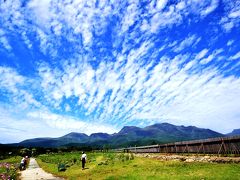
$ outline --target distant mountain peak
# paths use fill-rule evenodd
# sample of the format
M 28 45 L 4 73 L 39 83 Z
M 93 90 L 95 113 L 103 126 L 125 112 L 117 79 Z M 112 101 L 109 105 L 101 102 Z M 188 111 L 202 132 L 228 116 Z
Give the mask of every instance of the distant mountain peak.
M 72 132 L 68 134 L 67 134 L 61 137 L 64 138 L 86 138 L 89 136 L 83 133 Z
M 227 134 L 229 136 L 231 136 L 240 135 L 240 129 L 234 129 L 232 132 Z
M 120 134 L 128 134 L 130 132 L 138 130 L 141 130 L 141 128 L 134 126 L 125 126 L 117 133 Z
M 112 135 L 110 135 L 106 133 L 94 133 L 89 136 L 92 138 L 107 138 L 111 136 Z

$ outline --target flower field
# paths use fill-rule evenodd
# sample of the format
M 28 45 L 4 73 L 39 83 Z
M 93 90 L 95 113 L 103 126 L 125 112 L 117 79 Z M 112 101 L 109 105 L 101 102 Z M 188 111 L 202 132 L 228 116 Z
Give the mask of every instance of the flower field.
M 17 175 L 17 171 L 18 171 L 21 158 L 21 157 L 16 156 L 18 157 L 14 157 L 7 159 L 1 160 L 0 163 L 0 179 L 3 180 L 13 180 L 17 179 L 18 173 Z

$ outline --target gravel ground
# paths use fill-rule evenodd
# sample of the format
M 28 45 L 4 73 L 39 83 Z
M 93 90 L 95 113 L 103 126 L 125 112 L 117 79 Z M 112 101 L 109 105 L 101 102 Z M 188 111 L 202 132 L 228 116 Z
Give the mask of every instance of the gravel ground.
M 175 161 L 192 162 L 202 162 L 219 163 L 240 163 L 240 157 L 222 157 L 214 156 L 204 155 L 206 156 L 191 155 L 187 156 L 187 155 L 166 154 L 142 153 L 138 153 L 134 155 L 138 157 L 143 157 L 156 159 L 164 161 L 168 161 L 170 160 Z

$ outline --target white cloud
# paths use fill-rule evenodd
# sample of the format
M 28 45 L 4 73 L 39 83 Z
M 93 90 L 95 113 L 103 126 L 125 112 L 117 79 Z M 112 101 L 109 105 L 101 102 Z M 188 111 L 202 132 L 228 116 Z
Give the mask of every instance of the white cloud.
M 13 106 L 5 106 L 2 104 L 0 104 L 0 125 L 1 133 L 0 142 L 3 143 L 14 143 L 22 141 L 26 139 L 34 138 L 39 137 L 58 137 L 63 135 L 69 132 L 70 131 L 64 130 L 59 131 L 59 129 L 53 128 L 48 125 L 44 122 L 39 119 L 28 118 L 24 115 L 25 113 Z
M 206 57 L 204 56 L 208 53 L 208 49 L 204 48 L 206 49 L 204 49 L 201 51 L 196 55 L 196 59 L 202 59 L 204 57 Z
M 201 38 L 198 40 L 197 39 L 196 35 L 191 35 L 193 36 L 189 36 L 183 40 L 179 45 L 178 43 L 174 49 L 175 52 L 179 52 L 192 45 L 193 44 L 195 44 L 199 42 Z
M 18 87 L 18 85 L 22 85 L 26 79 L 22 76 L 18 74 L 15 70 L 11 68 L 5 67 L 0 66 L 0 75 L 1 73 L 0 80 L 0 88 L 5 88 L 7 90 L 12 91 L 10 92 L 17 93 L 18 91 L 17 85 Z
M 126 8 L 126 12 L 123 14 L 125 14 L 122 20 L 122 32 L 124 32 L 128 30 L 131 25 L 133 25 L 136 20 L 138 13 L 139 15 L 138 8 L 138 1 L 134 1 Z
M 164 9 L 167 4 L 168 0 L 157 0 L 156 7 L 159 11 L 160 10 Z
M 108 125 L 103 124 L 99 124 L 96 122 L 85 122 L 75 118 L 67 116 L 55 114 L 50 112 L 46 110 L 33 110 L 25 114 L 25 112 L 20 110 L 13 106 L 11 108 L 8 104 L 7 106 L 0 104 L 0 128 L 1 132 L 0 143 L 13 143 L 22 141 L 26 139 L 34 138 L 39 137 L 59 137 L 64 135 L 70 132 L 76 132 L 85 133 L 89 135 L 92 133 L 100 132 L 113 133 L 119 131 L 115 127 Z
M 227 46 L 231 46 L 234 42 L 234 40 L 230 40 L 227 42 Z
M 157 13 L 153 15 L 152 20 L 151 18 L 150 30 L 152 33 L 156 33 L 162 28 L 170 27 L 174 24 L 180 24 L 182 22 L 182 18 L 181 14 L 177 11 L 175 11 L 175 7 L 173 5 L 168 8 L 168 11 L 160 12 Z
M 118 131 L 112 126 L 105 125 L 103 124 L 99 124 L 96 122 L 88 122 L 84 121 L 74 118 L 68 116 L 60 115 L 48 112 L 43 111 L 36 111 L 34 112 L 29 112 L 27 115 L 27 117 L 32 119 L 35 120 L 41 121 L 45 123 L 52 128 L 62 130 L 66 130 L 69 132 L 78 130 L 77 131 L 79 132 L 89 134 L 99 132 L 113 133 Z
M 13 50 L 12 49 L 11 45 L 9 43 L 4 31 L 1 29 L 0 30 L 0 43 L 3 47 L 9 51 Z
M 34 89 L 30 89 L 27 87 L 26 89 L 26 87 L 30 81 L 29 79 L 21 75 L 14 69 L 7 67 L 1 67 L 0 65 L 0 75 L 1 73 L 0 80 L 0 90 L 2 90 L 11 94 L 12 95 L 7 95 L 7 98 L 9 98 L 9 102 L 12 104 L 16 104 L 15 106 L 21 109 L 27 109 L 31 107 L 32 106 L 36 107 L 40 107 L 42 106 L 41 103 L 36 100 L 31 92 L 28 91 L 33 91 Z M 34 84 L 34 83 L 30 85 L 33 88 Z
M 205 8 L 205 9 L 201 11 L 201 16 L 203 16 L 203 17 L 209 14 L 215 10 L 218 6 L 219 4 L 219 0 L 211 0 L 211 1 L 210 5 Z
M 40 25 L 44 24 L 49 23 L 52 17 L 53 17 L 53 13 L 52 15 L 50 8 L 51 2 L 50 0 L 40 0 L 42 1 L 36 0 L 32 0 L 28 3 L 28 7 L 34 11 L 35 17 L 37 19 L 37 23 Z
M 234 23 L 230 21 L 231 22 L 224 22 L 223 24 L 223 28 L 224 28 L 226 32 L 230 32 L 233 27 L 234 27 Z M 222 20 L 221 22 L 223 22 Z
M 240 59 L 240 51 L 238 52 L 234 55 L 229 57 L 229 60 L 233 60 Z
M 168 121 L 176 124 L 195 125 L 202 127 L 209 127 L 225 132 L 239 125 L 238 115 L 239 101 L 239 78 L 222 76 L 223 72 L 213 64 L 221 58 L 225 59 L 225 56 L 219 56 L 223 52 L 227 54 L 227 50 L 219 49 L 211 52 L 211 46 L 196 52 L 182 54 L 184 49 L 194 47 L 202 39 L 196 34 L 190 34 L 181 41 L 168 39 L 158 34 L 160 32 L 164 34 L 166 28 L 180 25 L 190 14 L 194 20 L 200 17 L 204 18 L 216 9 L 219 2 L 215 0 L 209 1 L 179 1 L 175 3 L 166 0 L 152 1 L 146 4 L 144 11 L 138 1 L 129 1 L 125 4 L 118 1 L 101 1 L 97 2 L 85 0 L 81 1 L 77 0 L 63 2 L 51 1 L 41 1 L 31 0 L 23 7 L 21 1 L 9 0 L 0 5 L 2 25 L 3 29 L 0 33 L 0 42 L 5 48 L 10 50 L 7 35 L 15 29 L 30 50 L 33 46 L 38 46 L 44 55 L 50 54 L 49 64 L 39 63 L 37 78 L 25 77 L 12 68 L 0 67 L 0 88 L 5 94 L 14 103 L 23 108 L 28 116 L 22 122 L 30 123 L 31 118 L 35 119 L 39 129 L 43 127 L 49 130 L 54 129 L 55 136 L 60 129 L 66 132 L 76 129 L 87 133 L 101 131 L 114 132 L 113 127 L 124 125 L 143 119 L 148 122 Z M 220 24 L 229 32 L 239 24 L 239 13 L 238 6 L 226 6 Z M 105 55 L 103 42 L 97 38 L 107 32 L 110 42 L 105 42 L 113 45 L 112 55 Z M 65 51 L 62 42 L 71 44 L 73 54 L 70 54 L 71 61 L 58 56 L 59 51 Z M 82 119 L 51 113 L 41 102 L 50 109 L 53 109 L 74 114 Z M 238 59 L 240 54 L 236 53 L 228 58 L 234 60 Z M 34 45 L 29 38 L 29 34 L 36 35 Z M 240 64 L 236 64 L 228 70 L 236 70 Z M 9 121 L 16 122 L 16 118 L 9 115 Z M 225 122 L 230 119 L 231 123 L 229 127 L 225 127 Z M 94 50 L 99 50 L 98 57 L 94 55 Z M 109 23 L 114 27 L 108 33 Z M 226 45 L 231 46 L 234 41 L 228 41 Z M 209 67 L 199 66 L 199 63 L 209 65 Z M 172 50 L 176 55 L 175 57 L 171 57 Z M 227 66 L 227 62 L 222 62 L 223 66 Z M 93 44 L 96 48 L 90 49 Z M 218 126 L 213 126 L 216 121 Z M 93 68 L 92 62 L 96 63 Z M 31 114 L 29 109 L 34 110 Z M 17 121 L 16 125 L 21 125 Z M 32 22 L 31 26 L 28 22 Z M 40 131 L 38 135 L 42 135 Z
M 235 127 L 239 127 L 239 122 L 238 120 L 239 116 L 236 110 L 239 108 L 238 98 L 239 85 L 240 81 L 231 77 L 224 79 L 220 77 L 211 78 L 215 75 L 211 72 L 207 72 L 201 75 L 201 74 L 191 76 L 178 72 L 171 81 L 166 82 L 161 88 L 161 91 L 158 91 L 158 95 L 156 100 L 151 102 L 144 107 L 145 110 L 149 108 L 149 112 L 144 113 L 144 111 L 136 114 L 134 118 L 159 119 L 161 121 L 168 121 L 175 124 L 183 124 L 187 125 L 192 124 L 202 127 L 211 128 L 218 131 L 224 132 L 228 132 Z M 232 126 L 227 127 L 223 125 L 231 120 Z M 213 123 L 218 122 L 218 127 Z M 176 86 L 172 85 L 176 84 Z
M 31 0 L 23 4 L 21 0 L 9 0 L 0 4 L 1 15 L 0 15 L 2 22 L 4 28 L 5 26 L 6 31 L 13 31 L 21 35 L 28 48 L 31 48 L 32 46 L 25 34 L 36 34 L 39 41 L 40 47 L 44 54 L 47 53 L 55 57 L 61 40 L 60 36 L 64 36 L 69 41 L 75 44 L 76 50 L 83 44 L 86 48 L 92 44 L 92 33 L 100 35 L 106 31 L 105 27 L 108 23 L 107 19 L 110 14 L 114 13 L 112 8 L 116 4 L 111 2 L 105 3 L 99 3 L 98 8 L 93 1 L 87 1 L 89 0 L 81 1 L 76 0 L 69 2 L 60 2 L 49 0 L 37 1 L 39 0 Z M 9 48 L 7 45 L 6 37 L 2 37 L 2 42 L 4 42 L 5 46 Z
M 198 63 L 202 64 L 206 64 L 213 61 L 213 60 L 217 60 L 219 54 L 220 54 L 225 51 L 222 49 L 217 49 L 213 51 L 212 54 L 211 53 L 208 57 L 201 59 L 200 57 L 201 61 Z M 202 53 L 201 55 L 203 55 Z
M 210 55 L 206 58 L 205 58 L 200 61 L 200 64 L 206 64 L 213 60 L 214 59 L 214 55 L 212 54 Z
M 240 23 L 240 3 L 238 1 L 224 0 L 223 0 L 224 8 L 224 10 L 225 16 L 221 18 L 220 22 L 220 26 L 221 24 L 223 28 L 226 32 L 231 32 L 231 30 L 235 27 L 239 27 Z
M 180 1 L 176 6 L 176 7 L 178 10 L 182 10 L 186 7 L 186 3 L 184 1 Z
M 240 10 L 237 10 L 232 12 L 227 16 L 230 18 L 239 18 L 240 16 Z
M 33 45 L 32 44 L 32 43 L 26 34 L 25 30 L 23 33 L 22 31 L 22 38 L 24 42 L 27 46 L 30 50 L 31 49 Z
M 65 109 L 68 113 L 71 109 L 71 108 L 69 104 L 68 103 L 65 107 Z
M 0 9 L 2 10 L 1 17 L 5 28 L 12 31 L 17 30 L 13 27 L 18 27 L 18 32 L 22 37 L 28 48 L 32 48 L 32 45 L 26 35 L 27 34 L 36 34 L 41 49 L 43 53 L 52 55 L 53 57 L 57 55 L 59 47 L 61 43 L 61 36 L 73 44 L 78 52 L 84 45 L 84 49 L 89 49 L 93 44 L 93 34 L 99 36 L 105 33 L 109 24 L 113 18 L 119 18 L 120 22 L 116 23 L 116 34 L 120 37 L 124 38 L 130 27 L 134 25 L 135 31 L 139 28 L 147 34 L 156 33 L 165 28 L 170 28 L 174 25 L 178 25 L 182 23 L 184 17 L 188 16 L 190 14 L 198 14 L 204 17 L 215 10 L 218 5 L 218 0 L 204 1 L 191 1 L 187 2 L 183 0 L 176 3 L 168 2 L 168 0 L 162 0 L 152 1 L 146 5 L 147 11 L 143 12 L 139 1 L 130 1 L 124 6 L 126 4 L 118 1 L 104 1 L 97 3 L 93 1 L 85 0 L 81 1 L 77 0 L 62 2 L 47 0 L 40 1 L 36 0 L 32 0 L 28 2 L 23 6 L 20 0 L 9 0 L 0 5 Z M 226 21 L 221 22 L 222 26 L 229 30 L 238 24 L 239 9 L 231 6 L 232 10 L 226 9 L 226 12 L 230 12 L 225 16 Z M 6 38 L 2 38 L 2 40 L 7 46 Z M 30 26 L 29 22 L 33 22 Z
M 145 119 L 150 122 L 168 121 L 176 124 L 195 125 L 202 127 L 211 128 L 223 132 L 227 132 L 234 128 L 234 126 L 239 126 L 236 108 L 239 108 L 238 92 L 240 92 L 238 86 L 240 82 L 237 78 L 221 76 L 217 68 L 210 67 L 199 71 L 193 71 L 189 72 L 190 69 L 197 69 L 197 60 L 204 64 L 217 59 L 219 54 L 223 53 L 223 49 L 217 49 L 210 54 L 209 49 L 204 49 L 195 55 L 194 59 L 189 61 L 190 55 L 188 54 L 179 55 L 172 59 L 166 56 L 161 57 L 159 62 L 150 72 L 148 65 L 141 66 L 138 61 L 146 54 L 151 47 L 151 43 L 146 41 L 137 49 L 131 50 L 126 57 L 119 56 L 119 62 L 107 64 L 102 62 L 97 69 L 92 69 L 90 65 L 86 62 L 79 68 L 78 62 L 65 66 L 63 72 L 59 74 L 57 69 L 46 71 L 41 75 L 45 94 L 49 101 L 61 102 L 63 97 L 78 97 L 78 103 L 77 108 L 84 107 L 86 111 L 85 117 L 95 117 L 91 120 L 107 124 L 127 124 L 132 122 L 137 119 Z M 51 95 L 55 91 L 61 94 L 58 100 Z M 227 127 L 223 126 L 228 119 L 231 119 L 232 126 Z M 118 65 L 125 59 L 127 59 L 126 64 Z M 212 125 L 215 121 L 220 124 L 216 127 Z M 48 85 L 43 84 L 50 81 Z M 227 100 L 229 103 L 222 103 Z M 221 110 L 221 116 L 218 115 Z M 118 122 L 120 118 L 122 122 Z

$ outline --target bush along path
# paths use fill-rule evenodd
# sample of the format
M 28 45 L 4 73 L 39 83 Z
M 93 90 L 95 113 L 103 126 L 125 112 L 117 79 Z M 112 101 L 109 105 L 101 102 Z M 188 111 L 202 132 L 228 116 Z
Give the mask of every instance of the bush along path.
M 21 170 L 21 174 L 20 179 L 23 180 L 41 180 L 39 179 L 44 180 L 63 180 L 63 178 L 55 177 L 51 174 L 46 172 L 41 168 L 40 168 L 38 164 L 34 158 L 30 158 L 29 166 L 26 170 L 22 171 Z

